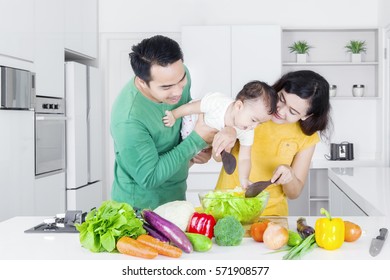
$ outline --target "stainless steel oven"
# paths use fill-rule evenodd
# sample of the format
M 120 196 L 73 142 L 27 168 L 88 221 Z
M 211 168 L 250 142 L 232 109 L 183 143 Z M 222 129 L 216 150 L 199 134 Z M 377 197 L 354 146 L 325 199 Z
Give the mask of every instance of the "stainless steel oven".
M 35 175 L 41 177 L 65 171 L 66 162 L 65 158 L 66 150 L 66 128 L 65 101 L 61 98 L 57 98 L 38 96 L 36 97 L 35 116 Z

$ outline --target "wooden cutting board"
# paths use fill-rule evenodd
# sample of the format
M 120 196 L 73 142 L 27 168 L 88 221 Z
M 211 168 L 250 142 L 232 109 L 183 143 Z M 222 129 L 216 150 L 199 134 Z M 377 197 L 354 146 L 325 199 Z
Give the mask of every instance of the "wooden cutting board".
M 280 225 L 288 229 L 288 221 L 287 217 L 281 216 L 260 216 L 256 222 L 259 221 L 266 219 L 270 221 Z M 245 224 L 247 225 L 243 225 L 243 226 L 245 230 L 244 237 L 251 237 L 250 233 L 250 229 L 252 224 Z

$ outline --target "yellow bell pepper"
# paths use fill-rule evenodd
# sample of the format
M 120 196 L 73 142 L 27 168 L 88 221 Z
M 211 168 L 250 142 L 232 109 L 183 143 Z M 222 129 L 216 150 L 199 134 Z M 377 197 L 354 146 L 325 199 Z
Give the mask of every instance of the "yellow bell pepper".
M 315 225 L 315 237 L 317 245 L 327 250 L 332 250 L 337 249 L 341 247 L 344 241 L 345 228 L 343 220 L 340 218 L 332 218 L 329 213 L 323 208 L 319 211 L 327 217 L 317 219 Z

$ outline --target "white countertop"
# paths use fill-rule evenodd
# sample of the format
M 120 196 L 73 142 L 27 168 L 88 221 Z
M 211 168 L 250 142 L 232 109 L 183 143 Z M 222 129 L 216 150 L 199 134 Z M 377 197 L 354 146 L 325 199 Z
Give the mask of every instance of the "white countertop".
M 390 217 L 390 167 L 354 167 L 352 168 L 333 168 L 329 169 L 328 174 L 329 178 L 348 196 L 366 213 L 370 216 L 385 216 Z
M 390 229 L 390 168 L 376 167 L 357 167 L 353 168 L 335 168 L 329 169 L 329 178 L 333 181 L 370 216 L 366 217 L 341 217 L 359 225 L 363 231 L 361 238 L 355 242 L 349 243 L 345 242 L 339 250 L 329 251 L 318 248 L 306 255 L 303 259 L 309 260 L 313 259 L 342 260 L 390 260 L 390 240 L 386 241 L 381 253 L 375 258 L 371 257 L 368 252 L 371 240 L 379 234 L 379 229 L 383 227 Z M 42 222 L 45 217 L 16 217 L 0 223 L 0 260 L 45 260 L 49 259 L 60 260 L 126 260 L 135 258 L 117 253 L 93 253 L 80 246 L 78 233 L 24 233 L 24 231 Z M 250 238 L 245 238 L 240 246 L 227 247 L 219 246 L 214 243 L 210 251 L 202 253 L 196 252 L 189 254 L 183 253 L 181 260 L 254 260 L 260 259 L 269 260 L 281 260 L 285 252 L 269 254 L 273 250 L 268 250 L 263 243 L 258 243 Z M 297 217 L 288 217 L 289 228 L 295 230 Z M 314 226 L 317 217 L 312 216 L 306 218 L 309 225 Z M 157 259 L 170 260 L 170 258 L 158 255 Z
M 0 223 L 0 230 L 1 234 L 0 243 L 0 260 L 118 260 L 130 260 L 136 258 L 118 253 L 93 253 L 84 248 L 80 245 L 78 233 L 24 233 L 24 231 L 42 222 L 45 217 L 16 217 Z M 368 251 L 372 238 L 376 237 L 379 233 L 379 228 L 384 227 L 390 228 L 390 220 L 386 217 L 344 217 L 344 219 L 354 222 L 360 225 L 363 231 L 361 238 L 355 242 L 351 243 L 345 242 L 340 249 L 329 251 L 323 249 L 317 248 L 305 256 L 303 259 L 310 260 L 314 259 L 341 260 L 356 260 L 360 259 L 365 260 L 390 260 L 390 241 L 387 240 L 380 254 L 374 258 L 370 256 Z M 281 260 L 285 252 L 271 254 L 267 254 L 273 251 L 266 248 L 264 244 L 256 242 L 250 238 L 245 238 L 240 246 L 227 247 L 219 246 L 214 243 L 210 251 L 202 253 L 198 252 L 194 252 L 190 254 L 183 253 L 181 260 L 256 260 L 260 259 L 269 260 Z M 290 228 L 295 230 L 297 217 L 289 217 L 288 219 Z M 315 220 L 319 217 L 306 217 L 308 224 L 314 226 Z M 157 259 L 166 260 L 175 260 L 162 256 L 158 256 Z

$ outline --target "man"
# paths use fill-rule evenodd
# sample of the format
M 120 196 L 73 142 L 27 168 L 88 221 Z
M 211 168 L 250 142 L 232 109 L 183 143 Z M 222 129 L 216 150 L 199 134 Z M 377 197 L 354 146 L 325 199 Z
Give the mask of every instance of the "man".
M 201 117 L 194 130 L 185 140 L 181 140 L 180 135 L 181 120 L 177 120 L 173 127 L 165 127 L 162 120 L 166 110 L 172 110 L 190 101 L 190 88 L 191 82 L 188 70 L 183 63 L 183 55 L 178 43 L 169 38 L 159 35 L 144 40 L 137 45 L 133 46 L 130 55 L 131 65 L 135 75 L 122 90 L 113 105 L 111 116 L 111 132 L 114 142 L 115 155 L 114 176 L 112 191 L 112 199 L 121 202 L 126 202 L 135 207 L 153 209 L 160 205 L 170 201 L 179 200 L 185 200 L 186 184 L 190 162 L 201 163 L 207 162 L 210 158 L 210 152 L 199 152 L 211 142 L 216 131 L 205 125 Z

